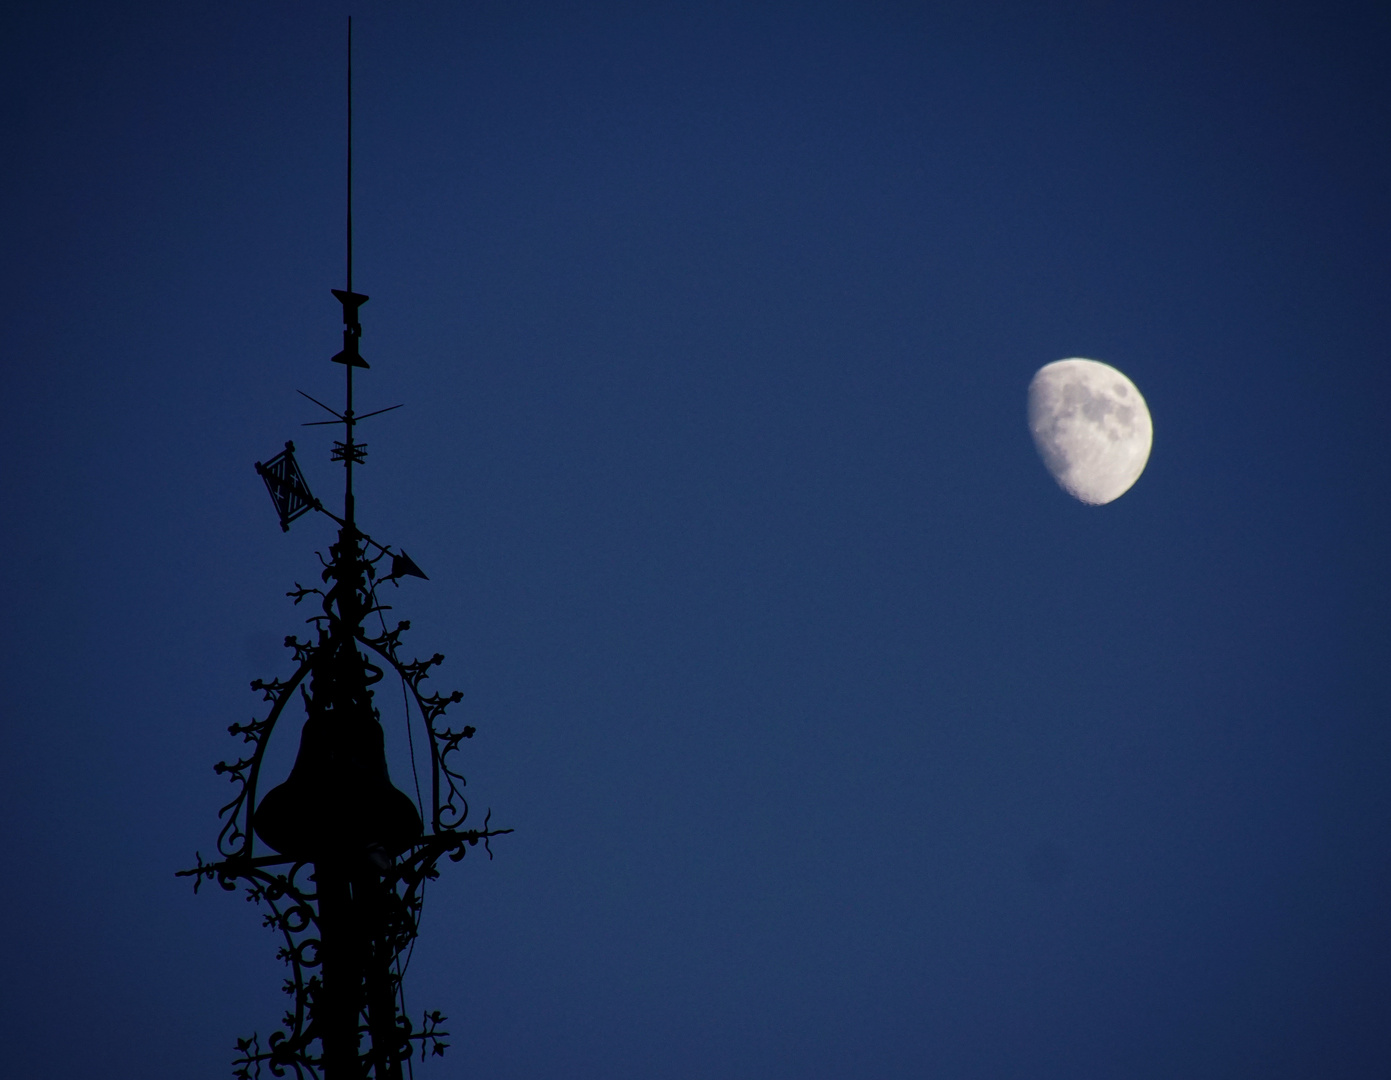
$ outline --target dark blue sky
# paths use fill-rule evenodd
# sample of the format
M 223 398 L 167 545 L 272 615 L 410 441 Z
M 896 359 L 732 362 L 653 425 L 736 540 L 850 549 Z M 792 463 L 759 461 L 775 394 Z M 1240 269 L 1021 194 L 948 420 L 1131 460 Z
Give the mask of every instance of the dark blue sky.
M 407 548 L 430 576 L 394 596 L 418 654 L 446 653 L 441 689 L 463 688 L 471 798 L 516 833 L 446 873 L 429 895 L 408 1004 L 449 1014 L 454 1047 L 420 1076 L 629 1080 L 696 1078 L 1384 1078 L 1391 1069 L 1391 747 L 1388 634 L 1391 24 L 1384 6 L 1095 3 L 356 4 L 357 277 L 366 305 L 360 407 L 407 406 L 371 422 L 358 514 L 369 532 Z M 336 401 L 342 276 L 343 5 L 11 5 L 0 24 L 4 564 L 0 1042 L 15 1077 L 225 1077 L 234 1037 L 271 1029 L 285 1006 L 275 940 L 239 896 L 191 892 L 172 872 L 211 850 L 228 784 L 211 771 L 259 705 L 247 681 L 288 671 L 280 640 L 304 625 L 283 591 L 315 573 L 327 523 L 306 518 L 283 536 L 252 465 L 295 438 L 311 485 L 327 499 L 340 483 L 305 392 Z M 1025 388 L 1039 365 L 1076 354 L 1117 365 L 1148 397 L 1156 430 L 1151 465 L 1128 495 L 1099 509 L 1073 502 L 1044 473 L 1025 428 Z M 394 778 L 410 789 L 388 694 Z

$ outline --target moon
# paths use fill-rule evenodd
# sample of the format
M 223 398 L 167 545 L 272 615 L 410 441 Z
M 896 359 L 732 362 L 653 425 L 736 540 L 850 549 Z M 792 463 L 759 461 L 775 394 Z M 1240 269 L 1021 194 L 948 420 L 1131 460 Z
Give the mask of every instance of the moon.
M 1045 365 L 1033 376 L 1028 392 L 1028 420 L 1033 439 L 1047 469 L 1062 488 L 1083 503 L 1096 506 L 1112 502 L 1131 488 L 1143 471 L 1151 452 L 1153 428 L 1150 413 L 1142 395 L 1131 380 L 1109 364 L 1082 358 L 1068 358 Z

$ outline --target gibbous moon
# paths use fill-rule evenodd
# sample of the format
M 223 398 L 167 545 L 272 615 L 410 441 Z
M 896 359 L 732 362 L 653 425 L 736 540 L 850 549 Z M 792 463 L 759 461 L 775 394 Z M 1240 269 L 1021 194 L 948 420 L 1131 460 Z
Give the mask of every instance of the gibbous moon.
M 1137 388 L 1124 374 L 1107 364 L 1083 358 L 1069 358 L 1045 365 L 1032 377 L 1028 398 L 1028 419 L 1034 442 L 1049 472 L 1063 489 L 1085 504 L 1100 505 L 1116 500 L 1134 484 L 1146 466 L 1152 443 L 1152 422 L 1146 403 Z

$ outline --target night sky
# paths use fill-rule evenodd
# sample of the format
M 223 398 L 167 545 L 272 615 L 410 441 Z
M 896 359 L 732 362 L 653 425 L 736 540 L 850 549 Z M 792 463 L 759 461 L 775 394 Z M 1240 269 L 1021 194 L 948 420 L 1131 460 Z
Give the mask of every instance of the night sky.
M 355 15 L 355 278 L 366 304 L 358 409 L 406 404 L 360 429 L 372 453 L 357 482 L 359 522 L 430 575 L 390 593 L 413 655 L 448 657 L 433 685 L 466 694 L 453 716 L 478 728 L 464 761 L 475 818 L 516 829 L 433 884 L 407 984 L 408 1008 L 448 1014 L 451 1050 L 415 1075 L 475 1080 L 1376 1079 L 1391 1075 L 1391 432 L 1391 11 L 1382 3 L 485 3 L 9 5 L 0 21 L 3 604 L 0 715 L 0 1038 L 7 1077 L 226 1078 L 235 1037 L 273 1030 L 286 1005 L 277 939 L 243 898 L 173 877 L 214 848 L 232 725 L 260 714 L 249 680 L 290 673 L 283 637 L 306 629 L 285 591 L 316 576 L 334 526 L 312 515 L 282 534 L 254 465 L 294 438 L 310 485 L 336 510 L 342 487 L 320 411 L 295 391 L 340 403 L 342 314 L 345 16 Z M 1071 355 L 1104 360 L 1134 379 L 1154 414 L 1154 453 L 1134 489 L 1101 508 L 1075 502 L 1044 471 L 1025 425 L 1026 386 L 1040 365 Z M 413 790 L 398 697 L 380 692 L 396 785 Z M 273 758 L 283 777 L 299 738 L 286 728 Z

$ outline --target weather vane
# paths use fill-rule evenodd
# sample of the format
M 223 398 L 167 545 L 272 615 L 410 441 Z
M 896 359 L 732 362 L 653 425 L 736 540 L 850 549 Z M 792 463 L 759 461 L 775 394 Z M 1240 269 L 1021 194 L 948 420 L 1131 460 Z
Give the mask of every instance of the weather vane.
M 264 717 L 228 728 L 248 747 L 237 759 L 214 767 L 234 785 L 234 797 L 219 811 L 218 860 L 178 872 L 198 885 L 207 879 L 267 907 L 265 923 L 284 938 L 279 954 L 291 970 L 284 988 L 294 1002 L 264 1045 L 258 1035 L 237 1040 L 233 1067 L 238 1080 L 255 1080 L 266 1066 L 272 1075 L 325 1080 L 401 1080 L 403 1061 L 413 1074 L 413 1052 L 442 1054 L 447 1045 L 440 1012 L 426 1012 L 419 1027 L 413 1026 L 404 1009 L 403 977 L 418 930 L 424 887 L 445 855 L 456 862 L 475 845 L 510 830 L 490 828 L 490 810 L 480 827 L 463 827 L 469 811 L 453 756 L 476 729 L 451 727 L 443 715 L 462 695 L 434 693 L 423 685 L 444 656 L 404 660 L 400 642 L 408 621 L 388 629 L 376 587 L 406 577 L 426 577 L 405 552 L 377 542 L 357 527 L 352 470 L 366 461 L 367 447 L 354 438 L 358 422 L 398 406 L 358 415 L 354 412 L 353 372 L 370 367 L 359 353 L 359 309 L 369 298 L 352 290 L 351 26 L 348 22 L 347 288 L 331 290 L 343 307 L 343 350 L 331 359 L 346 369 L 346 404 L 341 413 L 310 397 L 335 418 L 306 425 L 343 424 L 330 456 L 345 468 L 343 514 L 335 515 L 312 495 L 296 460 L 293 443 L 256 469 L 272 497 L 282 529 L 312 510 L 336 521 L 339 532 L 321 571 L 323 589 L 298 585 L 288 593 L 296 604 L 316 597 L 310 640 L 286 637 L 296 669 L 288 678 L 252 682 L 268 707 Z M 417 775 L 415 800 L 391 784 L 374 687 L 391 669 L 402 683 L 413 775 L 415 771 L 413 722 L 420 724 L 430 755 L 429 804 L 421 796 Z M 298 754 L 287 779 L 261 794 L 266 747 L 278 726 L 296 706 L 305 712 Z M 388 555 L 391 569 L 380 577 L 377 570 Z

